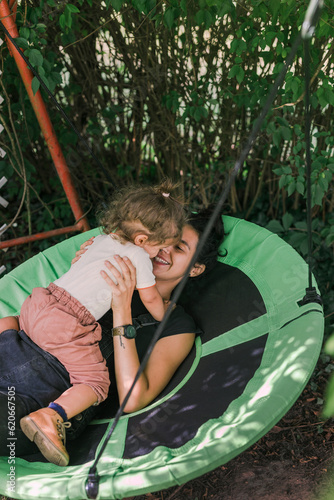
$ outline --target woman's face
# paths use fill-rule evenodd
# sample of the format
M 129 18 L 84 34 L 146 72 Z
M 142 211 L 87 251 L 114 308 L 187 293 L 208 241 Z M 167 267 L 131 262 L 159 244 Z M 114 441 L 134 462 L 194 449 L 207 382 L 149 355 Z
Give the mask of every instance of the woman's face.
M 185 273 L 192 257 L 194 255 L 199 238 L 197 233 L 190 225 L 186 225 L 183 230 L 181 240 L 177 245 L 171 246 L 161 249 L 156 257 L 152 260 L 153 266 L 153 272 L 156 277 L 157 281 L 168 281 L 175 282 L 174 286 L 181 280 Z

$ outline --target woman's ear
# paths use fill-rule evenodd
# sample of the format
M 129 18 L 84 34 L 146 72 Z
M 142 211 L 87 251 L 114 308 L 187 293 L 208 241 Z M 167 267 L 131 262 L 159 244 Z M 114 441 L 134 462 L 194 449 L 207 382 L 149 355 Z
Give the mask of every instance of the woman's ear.
M 148 238 L 148 236 L 144 234 L 137 234 L 134 238 L 133 243 L 138 246 L 142 247 L 146 242 Z
M 205 264 L 196 263 L 192 269 L 189 275 L 191 277 L 196 277 L 200 275 L 204 272 L 206 268 Z

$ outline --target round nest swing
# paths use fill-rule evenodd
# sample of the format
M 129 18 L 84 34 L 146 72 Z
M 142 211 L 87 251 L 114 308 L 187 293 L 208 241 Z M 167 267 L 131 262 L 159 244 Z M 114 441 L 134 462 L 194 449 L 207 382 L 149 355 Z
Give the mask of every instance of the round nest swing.
M 197 340 L 193 350 L 160 396 L 143 410 L 121 417 L 98 462 L 99 499 L 117 499 L 159 490 L 184 483 L 229 461 L 262 437 L 280 420 L 298 398 L 316 365 L 322 344 L 324 323 L 322 306 L 315 302 L 301 304 L 307 285 L 307 265 L 294 249 L 273 233 L 244 220 L 223 216 L 227 235 L 221 248 L 223 256 L 195 295 L 182 301 L 204 332 Z M 27 500 L 44 499 L 74 500 L 88 498 L 85 487 L 89 470 L 113 421 L 113 415 L 103 414 L 93 421 L 78 439 L 67 443 L 71 459 L 70 466 L 63 468 L 46 462 L 41 455 L 24 459 L 16 458 L 15 498 Z M 23 301 L 35 286 L 46 286 L 69 268 L 71 259 L 81 243 L 100 231 L 96 229 L 68 239 L 28 260 L 0 280 L 0 316 L 17 314 Z M 0 490 L 3 495 L 14 496 L 6 487 L 9 470 L 8 457 L 0 457 Z

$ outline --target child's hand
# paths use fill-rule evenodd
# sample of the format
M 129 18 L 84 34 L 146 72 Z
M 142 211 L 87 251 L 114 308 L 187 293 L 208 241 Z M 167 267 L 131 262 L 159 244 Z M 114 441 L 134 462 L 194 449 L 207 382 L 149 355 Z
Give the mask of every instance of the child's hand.
M 72 265 L 79 260 L 82 254 L 84 254 L 87 249 L 87 247 L 93 243 L 94 237 L 91 237 L 90 239 L 85 242 L 81 245 L 79 250 L 76 252 L 75 256 L 71 262 L 71 266 Z

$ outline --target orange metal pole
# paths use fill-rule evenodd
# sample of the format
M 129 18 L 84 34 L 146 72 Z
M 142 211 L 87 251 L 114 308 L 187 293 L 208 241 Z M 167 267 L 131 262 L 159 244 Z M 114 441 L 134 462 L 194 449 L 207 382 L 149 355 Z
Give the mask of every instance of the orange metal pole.
M 39 90 L 34 96 L 31 85 L 33 74 L 8 38 L 6 37 L 8 47 L 15 60 L 40 126 L 55 166 L 60 179 L 74 215 L 75 219 L 79 221 L 77 224 L 78 230 L 85 231 L 90 229 L 89 223 L 83 213 L 78 195 L 73 183 L 69 170 L 62 152 L 45 105 Z M 17 38 L 19 34 L 10 9 L 6 0 L 0 0 L 0 17 L 2 22 L 12 37 Z
M 70 226 L 48 231 L 42 233 L 38 233 L 33 235 L 16 238 L 8 240 L 1 242 L 0 240 L 0 250 L 3 249 L 23 244 L 56 236 L 64 234 L 71 232 L 81 231 L 82 229 L 77 223 L 76 225 Z

